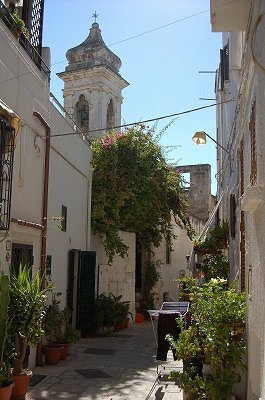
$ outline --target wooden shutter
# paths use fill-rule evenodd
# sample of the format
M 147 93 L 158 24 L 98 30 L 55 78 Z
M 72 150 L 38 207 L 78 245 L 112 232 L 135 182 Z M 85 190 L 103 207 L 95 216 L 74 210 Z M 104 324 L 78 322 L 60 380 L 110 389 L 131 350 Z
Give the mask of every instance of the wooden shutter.
M 241 292 L 245 291 L 245 272 L 246 268 L 245 257 L 245 216 L 244 211 L 241 211 L 240 218 L 240 270 Z M 240 187 L 241 197 L 244 193 L 244 145 L 243 138 L 240 143 Z
M 230 234 L 232 239 L 235 239 L 236 229 L 236 201 L 235 194 L 230 194 Z
M 73 306 L 73 297 L 74 277 L 74 262 L 75 254 L 76 250 L 71 250 L 69 251 L 68 262 L 68 274 L 67 293 L 67 306 L 72 312 Z
M 256 141 L 256 101 L 254 101 L 252 105 L 251 113 L 250 118 L 249 127 L 251 143 L 251 162 L 250 181 L 251 185 L 255 186 L 257 183 L 257 162 Z
M 96 252 L 92 251 L 82 251 L 80 257 L 80 263 L 79 286 L 79 299 L 78 306 L 77 325 L 78 329 L 84 332 L 89 332 L 93 326 L 94 316 L 95 287 L 95 281 L 96 259 Z
M 224 86 L 224 82 L 227 80 L 229 80 L 229 50 L 228 43 L 224 48 L 220 50 L 220 64 L 221 82 L 221 90 L 223 90 Z

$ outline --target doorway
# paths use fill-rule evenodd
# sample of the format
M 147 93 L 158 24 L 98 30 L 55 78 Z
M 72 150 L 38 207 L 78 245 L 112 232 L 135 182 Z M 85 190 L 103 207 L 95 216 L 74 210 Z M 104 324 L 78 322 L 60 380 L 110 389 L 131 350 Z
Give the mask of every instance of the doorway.
M 32 267 L 33 263 L 33 245 L 17 243 L 12 243 L 11 265 L 11 274 L 13 274 L 17 275 L 20 264 L 24 266 Z

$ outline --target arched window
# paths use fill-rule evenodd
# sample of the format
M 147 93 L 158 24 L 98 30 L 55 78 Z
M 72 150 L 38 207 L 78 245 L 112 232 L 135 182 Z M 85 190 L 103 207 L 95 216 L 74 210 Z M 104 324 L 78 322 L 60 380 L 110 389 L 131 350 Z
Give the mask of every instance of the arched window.
M 77 123 L 84 131 L 88 131 L 89 129 L 89 104 L 87 100 L 86 99 L 84 94 L 81 94 L 77 103 L 76 104 L 75 108 L 76 114 L 76 119 Z
M 115 125 L 115 119 L 114 104 L 113 99 L 110 99 L 110 101 L 108 105 L 107 112 L 107 120 L 106 124 L 107 130 L 112 130 Z

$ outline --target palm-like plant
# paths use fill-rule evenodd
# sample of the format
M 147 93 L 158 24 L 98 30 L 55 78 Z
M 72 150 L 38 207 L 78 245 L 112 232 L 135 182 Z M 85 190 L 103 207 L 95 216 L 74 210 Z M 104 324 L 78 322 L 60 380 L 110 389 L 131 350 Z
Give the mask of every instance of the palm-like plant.
M 11 367 L 11 363 L 12 357 L 14 353 L 12 346 L 10 343 L 9 336 L 8 309 L 9 299 L 9 277 L 6 275 L 2 275 L 0 278 L 0 387 L 9 386 L 12 382 Z
M 42 328 L 42 322 L 45 312 L 45 307 L 46 293 L 51 289 L 52 285 L 49 284 L 46 288 L 42 289 L 42 277 L 39 271 L 31 279 L 31 270 L 26 266 L 20 265 L 17 277 L 14 274 L 10 279 L 10 291 L 9 314 L 11 319 L 12 333 L 15 345 L 16 355 L 13 367 L 13 375 L 20 375 L 23 371 L 23 365 L 26 354 L 26 350 L 28 345 L 36 346 L 43 336 L 44 332 Z

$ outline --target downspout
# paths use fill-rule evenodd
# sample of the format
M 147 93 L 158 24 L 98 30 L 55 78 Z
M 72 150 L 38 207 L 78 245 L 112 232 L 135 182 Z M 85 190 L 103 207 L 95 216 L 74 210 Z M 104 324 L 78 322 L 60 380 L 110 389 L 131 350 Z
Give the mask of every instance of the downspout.
M 47 221 L 48 199 L 48 194 L 49 172 L 50 148 L 50 131 L 51 131 L 50 127 L 41 115 L 41 114 L 35 111 L 34 110 L 33 114 L 41 123 L 44 127 L 46 132 L 46 138 L 45 145 L 46 143 L 45 152 L 44 177 L 43 192 L 42 215 L 42 225 L 43 227 L 41 237 L 41 256 L 40 263 L 41 271 L 44 276 L 46 268 L 46 247 L 47 225 Z M 42 280 L 42 287 L 43 289 L 46 281 Z
M 39 112 L 33 111 L 33 115 L 37 118 L 44 127 L 46 132 L 45 143 L 45 154 L 44 175 L 43 190 L 42 213 L 42 221 L 41 244 L 41 255 L 40 262 L 41 272 L 43 276 L 45 276 L 46 268 L 46 248 L 47 226 L 48 199 L 49 170 L 50 154 L 50 141 L 51 131 L 50 127 Z M 42 346 L 41 342 L 37 344 L 36 359 L 36 366 L 43 366 L 42 357 Z M 45 279 L 42 279 L 41 284 L 41 288 L 44 289 L 45 285 Z

